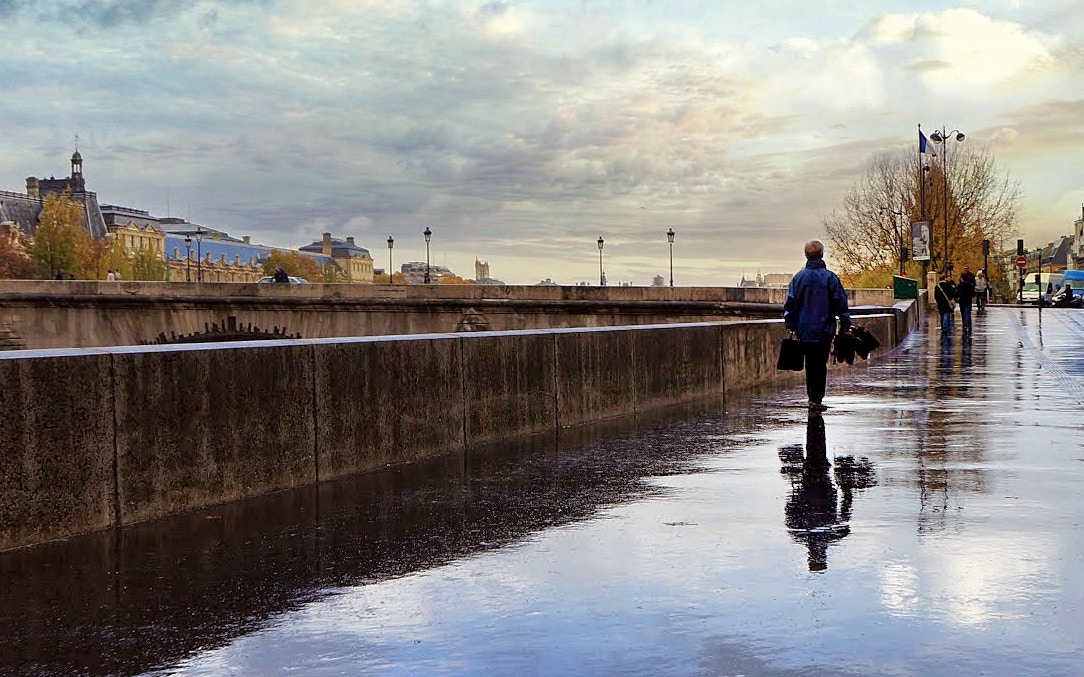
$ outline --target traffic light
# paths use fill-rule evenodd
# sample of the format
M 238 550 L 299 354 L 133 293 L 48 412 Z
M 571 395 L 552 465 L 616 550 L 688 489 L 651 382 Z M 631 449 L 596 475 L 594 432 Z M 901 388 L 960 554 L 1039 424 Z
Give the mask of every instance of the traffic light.
M 1017 255 L 1021 255 L 1025 254 L 1024 245 L 1024 239 L 1018 239 L 1017 244 Z
M 984 257 L 989 255 L 990 243 L 989 239 L 984 239 L 982 242 L 982 252 Z

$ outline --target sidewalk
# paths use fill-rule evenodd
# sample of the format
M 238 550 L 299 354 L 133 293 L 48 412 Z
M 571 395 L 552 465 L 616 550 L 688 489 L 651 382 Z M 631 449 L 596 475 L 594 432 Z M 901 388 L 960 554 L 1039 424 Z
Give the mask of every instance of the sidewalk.
M 1081 675 L 1084 666 L 1084 311 L 1036 308 L 996 307 L 975 318 L 974 338 L 942 337 L 933 322 L 868 363 L 831 369 L 824 414 L 808 414 L 803 386 L 754 392 L 646 419 L 566 432 L 520 445 L 503 445 L 136 526 L 0 555 L 0 674 L 169 675 L 624 675 L 663 676 Z

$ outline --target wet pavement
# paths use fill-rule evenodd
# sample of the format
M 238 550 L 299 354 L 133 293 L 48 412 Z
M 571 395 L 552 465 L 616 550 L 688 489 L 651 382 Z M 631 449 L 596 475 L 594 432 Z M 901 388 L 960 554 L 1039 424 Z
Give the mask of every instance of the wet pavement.
M 808 416 L 800 386 L 746 394 L 510 445 L 502 445 L 128 528 L 0 554 L 0 675 L 938 675 L 1082 675 L 1084 664 L 1084 311 L 1028 308 L 1005 307 L 977 317 L 974 338 L 941 337 L 936 328 L 914 334 L 897 351 L 830 374 L 827 413 Z

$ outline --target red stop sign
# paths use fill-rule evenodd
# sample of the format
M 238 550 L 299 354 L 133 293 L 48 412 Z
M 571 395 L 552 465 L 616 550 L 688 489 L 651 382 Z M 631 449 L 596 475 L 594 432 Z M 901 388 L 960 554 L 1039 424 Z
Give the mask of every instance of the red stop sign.
M 1019 255 L 1016 260 L 1016 265 L 1018 268 L 1025 269 L 1027 266 L 1027 259 L 1026 255 Z

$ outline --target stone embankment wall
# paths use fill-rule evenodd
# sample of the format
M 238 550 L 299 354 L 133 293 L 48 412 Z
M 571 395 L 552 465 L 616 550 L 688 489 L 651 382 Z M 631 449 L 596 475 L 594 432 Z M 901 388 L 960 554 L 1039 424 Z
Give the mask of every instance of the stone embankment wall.
M 434 285 L 363 285 L 339 284 L 275 285 L 271 284 L 62 281 L 0 281 L 0 347 L 29 349 L 136 345 L 158 340 L 163 335 L 168 342 L 214 332 L 215 327 L 237 326 L 259 333 L 277 333 L 304 338 L 393 335 L 456 331 L 466 321 L 471 329 L 512 330 L 640 325 L 676 322 L 719 321 L 779 316 L 786 290 L 765 288 L 625 287 Z M 891 290 L 848 290 L 852 306 L 892 306 Z
M 779 320 L 502 332 L 5 352 L 0 360 L 0 550 L 153 518 L 410 461 L 486 442 L 541 433 L 797 376 L 774 370 L 778 344 L 786 332 Z M 896 344 L 900 319 L 918 311 L 915 303 L 899 311 L 860 319 L 888 348 Z

